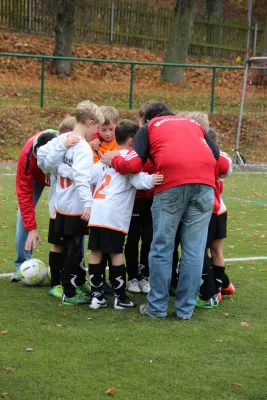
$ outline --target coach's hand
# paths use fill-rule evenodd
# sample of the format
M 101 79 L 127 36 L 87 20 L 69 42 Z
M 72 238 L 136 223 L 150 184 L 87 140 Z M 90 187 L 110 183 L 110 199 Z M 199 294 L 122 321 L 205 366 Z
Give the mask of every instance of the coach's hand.
M 84 212 L 82 216 L 81 215 L 81 219 L 87 222 L 89 221 L 90 216 L 91 212 L 91 208 L 87 207 L 88 208 L 84 208 Z
M 33 247 L 34 250 L 36 248 L 37 240 L 41 245 L 42 243 L 41 238 L 36 229 L 33 230 L 29 231 L 28 234 L 27 240 L 25 244 L 25 249 L 26 251 L 30 251 Z
M 114 151 L 107 151 L 103 156 L 102 154 L 101 160 L 103 163 L 110 166 L 112 161 L 113 157 L 121 155 L 119 154 L 121 153 L 117 150 L 112 150 Z

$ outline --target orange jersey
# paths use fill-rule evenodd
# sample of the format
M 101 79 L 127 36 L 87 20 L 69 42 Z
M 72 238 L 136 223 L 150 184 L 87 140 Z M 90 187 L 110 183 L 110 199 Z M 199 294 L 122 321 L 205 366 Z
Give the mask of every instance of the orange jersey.
M 118 150 L 119 148 L 115 138 L 110 142 L 107 142 L 102 140 L 100 143 L 99 148 L 97 151 L 93 150 L 94 158 L 94 163 L 98 162 L 100 159 L 100 153 L 104 154 L 108 151 Z

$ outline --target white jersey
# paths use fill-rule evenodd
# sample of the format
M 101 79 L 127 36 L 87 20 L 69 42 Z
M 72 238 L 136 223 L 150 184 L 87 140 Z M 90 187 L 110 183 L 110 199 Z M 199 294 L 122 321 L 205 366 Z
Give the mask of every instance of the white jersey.
M 48 202 L 49 214 L 51 219 L 56 219 L 55 203 L 56 197 L 57 175 L 57 168 L 59 164 L 60 164 L 67 149 L 67 148 L 62 145 L 62 141 L 66 138 L 69 133 L 65 133 L 60 135 L 60 139 L 59 137 L 54 140 L 50 141 L 45 145 L 40 147 L 37 152 L 37 164 L 40 169 L 45 173 L 50 175 L 50 184 Z
M 93 202 L 89 224 L 90 227 L 99 227 L 106 228 L 122 232 L 126 234 L 128 233 L 135 197 L 136 189 L 145 190 L 151 189 L 153 186 L 153 175 L 145 173 L 122 175 L 115 171 L 113 167 L 106 166 L 100 161 L 93 166 L 92 171 L 92 184 L 96 183 L 96 187 L 94 191 Z M 125 157 L 129 150 L 120 150 L 121 157 Z
M 88 143 L 82 139 L 76 145 L 69 148 L 64 147 L 62 143 L 68 133 L 64 134 L 49 142 L 51 144 L 49 149 L 50 151 L 43 162 L 43 168 L 48 169 L 57 169 L 57 175 L 56 194 L 53 201 L 53 195 L 51 202 L 54 201 L 56 211 L 64 215 L 79 216 L 83 214 L 85 207 L 91 207 L 92 203 L 92 194 L 90 185 L 91 175 L 91 169 L 93 165 L 93 155 L 92 150 Z M 43 146 L 37 151 L 42 150 Z

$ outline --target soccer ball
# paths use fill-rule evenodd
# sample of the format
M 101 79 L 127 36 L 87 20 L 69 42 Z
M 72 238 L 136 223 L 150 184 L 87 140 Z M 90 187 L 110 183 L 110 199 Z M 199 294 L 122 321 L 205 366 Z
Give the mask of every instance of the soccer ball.
M 49 265 L 47 268 L 47 277 L 49 282 L 51 282 L 51 270 Z
M 28 286 L 40 285 L 46 278 L 47 276 L 47 268 L 43 262 L 37 259 L 34 258 L 32 259 L 27 260 L 21 264 L 19 272 L 19 275 L 23 283 Z

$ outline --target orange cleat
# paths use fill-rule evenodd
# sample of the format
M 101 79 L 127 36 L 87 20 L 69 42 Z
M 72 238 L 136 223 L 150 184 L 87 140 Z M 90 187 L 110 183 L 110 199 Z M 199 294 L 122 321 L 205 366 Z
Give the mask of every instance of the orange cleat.
M 223 288 L 222 289 L 221 294 L 224 295 L 231 295 L 235 294 L 235 288 L 233 284 L 234 283 L 229 282 L 231 283 L 227 286 L 229 287 Z

